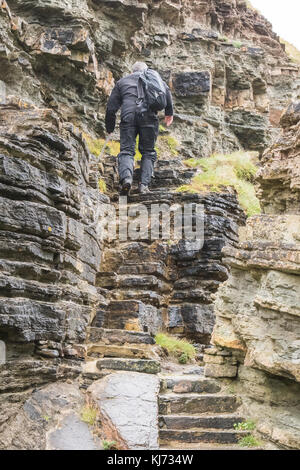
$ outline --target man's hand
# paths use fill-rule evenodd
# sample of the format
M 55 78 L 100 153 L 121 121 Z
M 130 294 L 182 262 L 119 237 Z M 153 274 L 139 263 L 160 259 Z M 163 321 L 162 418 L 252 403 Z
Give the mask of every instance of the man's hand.
M 168 128 L 172 123 L 173 121 L 173 116 L 165 116 L 165 117 L 164 121 Z

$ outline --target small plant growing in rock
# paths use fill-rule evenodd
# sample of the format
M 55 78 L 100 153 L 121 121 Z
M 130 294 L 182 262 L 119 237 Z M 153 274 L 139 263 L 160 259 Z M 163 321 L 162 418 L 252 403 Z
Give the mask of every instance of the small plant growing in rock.
M 177 192 L 219 192 L 223 191 L 225 186 L 233 186 L 237 192 L 239 203 L 249 217 L 261 212 L 260 204 L 255 192 L 253 182 L 258 169 L 257 162 L 257 155 L 253 152 L 235 152 L 231 154 L 215 154 L 208 158 L 196 159 L 195 158 L 189 159 L 184 162 L 187 167 L 200 169 L 201 173 L 195 175 L 190 185 L 185 185 L 177 188 Z
M 241 447 L 257 447 L 261 446 L 261 442 L 254 436 L 251 434 L 248 435 L 243 437 L 238 441 L 238 442 Z
M 181 364 L 187 364 L 189 360 L 189 357 L 187 353 L 183 353 L 179 356 L 178 361 Z
M 234 47 L 240 49 L 243 45 L 243 43 L 239 41 L 233 41 L 232 44 Z
M 42 417 L 44 421 L 45 420 L 47 422 L 49 422 L 51 418 L 47 415 L 43 415 Z
M 234 429 L 240 431 L 250 431 L 254 430 L 256 426 L 255 422 L 251 420 L 248 420 L 246 421 L 234 424 Z
M 97 418 L 97 410 L 91 406 L 87 405 L 88 406 L 84 406 L 81 411 L 81 420 L 86 423 L 92 426 L 94 426 L 96 422 Z
M 120 151 L 120 143 L 116 141 L 112 140 L 105 142 L 105 139 L 100 138 L 98 139 L 94 139 L 89 135 L 85 133 L 82 134 L 86 142 L 88 148 L 91 153 L 97 157 L 99 156 L 104 145 L 106 145 L 106 151 L 109 155 L 113 156 L 117 156 Z
M 163 133 L 167 131 L 167 130 L 164 126 L 160 124 L 159 127 L 159 132 Z
M 102 443 L 103 450 L 110 450 L 115 449 L 116 443 L 117 445 L 116 441 L 109 441 L 103 440 Z
M 195 358 L 196 350 L 194 346 L 187 341 L 182 339 L 177 338 L 168 334 L 162 333 L 158 333 L 155 338 L 156 344 L 160 345 L 168 354 L 168 355 L 177 359 L 181 364 L 185 364 Z
M 164 155 L 168 156 L 171 154 L 172 156 L 176 156 L 178 155 L 178 151 L 180 144 L 176 138 L 174 136 L 170 135 L 162 135 L 158 137 L 157 141 L 157 145 L 155 149 L 158 155 L 159 156 Z M 163 134 L 166 134 L 167 130 L 166 132 Z

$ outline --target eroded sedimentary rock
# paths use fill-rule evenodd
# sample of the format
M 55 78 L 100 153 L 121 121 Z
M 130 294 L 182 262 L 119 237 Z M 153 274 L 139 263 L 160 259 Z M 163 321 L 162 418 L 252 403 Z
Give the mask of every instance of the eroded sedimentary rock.
M 0 4 L 0 177 L 1 203 L 0 226 L 1 303 L 0 308 L 0 448 L 56 448 L 61 435 L 60 430 L 78 429 L 78 415 L 56 420 L 57 408 L 50 417 L 58 428 L 51 445 L 45 438 L 47 411 L 32 412 L 27 422 L 27 412 L 39 393 L 61 400 L 68 391 L 47 389 L 53 383 L 78 377 L 89 343 L 85 345 L 87 326 L 94 320 L 100 322 L 114 302 L 123 301 L 122 326 L 126 327 L 126 301 L 135 302 L 130 314 L 129 328 L 155 332 L 163 323 L 177 333 L 186 333 L 194 339 L 208 342 L 213 325 L 212 296 L 228 275 L 228 269 L 221 260 L 220 252 L 225 242 L 235 245 L 237 225 L 243 218 L 233 193 L 201 196 L 167 195 L 167 202 L 192 200 L 204 203 L 207 210 L 207 238 L 203 251 L 195 253 L 183 242 L 178 244 L 133 242 L 124 247 L 113 245 L 107 248 L 101 269 L 101 246 L 93 224 L 110 203 L 108 197 L 96 195 L 94 175 L 90 174 L 90 157 L 81 135 L 82 130 L 89 135 L 102 136 L 104 131 L 104 111 L 107 98 L 116 81 L 128 71 L 135 60 L 145 60 L 148 65 L 158 69 L 173 91 L 176 113 L 174 131 L 181 144 L 181 156 L 207 156 L 214 152 L 230 152 L 243 147 L 263 151 L 272 133 L 276 133 L 282 108 L 298 90 L 298 67 L 289 61 L 269 23 L 257 13 L 246 8 L 245 1 L 150 1 L 2 0 Z M 184 184 L 194 174 L 179 161 L 170 159 L 157 170 L 154 186 L 169 195 L 168 187 Z M 298 192 L 293 188 L 293 197 L 287 196 L 285 206 L 294 207 Z M 149 355 L 143 351 L 127 348 L 128 354 Z M 293 247 L 290 252 L 290 267 L 295 265 Z M 80 407 L 83 397 L 74 384 Z M 289 183 L 296 188 L 298 179 L 293 177 Z M 28 436 L 17 437 L 21 428 Z M 151 202 L 161 200 L 156 193 Z M 109 345 L 115 355 L 117 346 Z M 90 443 L 85 427 L 82 432 Z M 285 366 L 285 374 L 293 372 Z
M 101 271 L 97 277 L 97 285 L 106 291 L 105 302 L 99 307 L 93 325 L 98 327 L 132 329 L 139 331 L 147 331 L 153 334 L 165 327 L 175 334 L 184 335 L 195 341 L 205 344 L 209 343 L 214 323 L 213 302 L 212 298 L 218 287 L 228 276 L 228 269 L 221 259 L 221 251 L 225 244 L 234 245 L 237 241 L 238 226 L 244 223 L 245 217 L 239 206 L 234 192 L 226 191 L 221 194 L 188 194 L 175 192 L 179 184 L 187 184 L 195 171 L 185 168 L 179 158 L 171 160 L 159 160 L 155 172 L 153 192 L 145 195 L 132 194 L 128 199 L 128 213 L 142 204 L 148 211 L 148 229 L 141 232 L 136 240 L 115 240 L 104 250 Z M 184 204 L 197 204 L 202 207 L 203 223 L 203 243 L 197 249 L 182 233 L 183 239 L 174 239 L 173 223 L 170 223 L 169 239 L 152 239 L 151 225 L 154 221 L 154 217 L 150 218 L 153 207 L 164 209 L 166 216 L 170 207 L 179 207 L 183 213 Z M 113 187 L 113 176 L 109 171 L 106 178 L 108 186 Z M 104 168 L 109 168 L 111 157 L 104 161 Z M 128 217 L 128 229 L 130 232 L 130 218 Z
M 300 378 L 300 312 L 299 308 L 300 290 L 300 227 L 299 204 L 299 135 L 300 124 L 299 103 L 293 103 L 282 117 L 283 130 L 281 137 L 264 155 L 262 159 L 263 166 L 258 175 L 258 180 L 262 205 L 267 214 L 250 218 L 245 228 L 240 228 L 240 241 L 238 247 L 226 247 L 223 251 L 225 260 L 231 267 L 231 274 L 228 281 L 220 288 L 215 304 L 216 322 L 213 334 L 213 342 L 219 348 L 209 351 L 206 360 L 206 374 L 210 376 L 229 377 L 237 376 L 237 384 L 244 398 L 245 410 L 248 406 L 249 414 L 258 420 L 258 429 L 275 442 L 291 448 L 300 448 L 300 410 L 299 406 Z
M 6 356 L 1 367 L 1 422 L 3 426 L 1 436 L 5 436 L 5 430 L 10 428 L 20 407 L 27 396 L 27 390 L 61 378 L 75 377 L 80 371 L 78 360 L 85 356 L 82 344 L 85 340 L 87 326 L 95 314 L 99 296 L 95 287 L 95 278 L 100 266 L 101 246 L 94 229 L 90 227 L 94 220 L 97 207 L 104 208 L 108 201 L 108 197 L 98 194 L 89 184 L 89 153 L 81 136 L 70 124 L 64 124 L 52 110 L 36 108 L 25 103 L 7 100 L 0 110 L 0 163 L 1 167 L 0 230 L 1 277 L 0 336 L 5 345 Z M 10 445 L 6 435 L 3 443 L 0 436 L 1 445 Z
M 153 449 L 158 448 L 158 408 L 157 395 L 159 391 L 159 378 L 151 374 L 146 374 L 134 372 L 117 372 L 109 375 L 100 381 L 94 382 L 87 391 L 91 401 L 98 407 L 105 427 L 111 430 L 110 437 L 117 440 L 121 448 L 134 450 Z
M 267 146 L 274 127 L 278 128 L 281 111 L 299 88 L 298 67 L 289 61 L 279 40 L 268 21 L 255 11 L 247 8 L 245 0 L 195 2 L 188 0 L 173 2 L 163 0 L 139 2 L 133 1 L 67 1 L 11 0 L 2 2 L 0 13 L 0 24 L 2 43 L 0 57 L 0 80 L 5 82 L 9 93 L 20 96 L 37 105 L 47 105 L 78 126 L 90 132 L 104 132 L 103 118 L 107 97 L 116 81 L 127 72 L 135 60 L 145 60 L 148 65 L 158 69 L 173 91 L 177 116 L 174 126 L 177 135 L 185 150 L 186 155 L 196 152 L 202 156 L 208 156 L 217 151 L 228 152 L 245 147 L 252 150 L 262 150 Z

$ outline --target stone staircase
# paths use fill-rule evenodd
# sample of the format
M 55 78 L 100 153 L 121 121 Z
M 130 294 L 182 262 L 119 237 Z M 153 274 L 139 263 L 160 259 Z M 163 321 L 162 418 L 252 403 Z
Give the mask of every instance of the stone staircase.
M 188 374 L 176 373 L 161 376 L 161 391 L 159 397 L 159 425 L 160 447 L 166 449 L 183 449 L 187 448 L 194 449 L 241 449 L 237 442 L 243 437 L 249 432 L 234 430 L 234 425 L 244 420 L 238 415 L 239 400 L 233 395 L 223 395 L 221 389 L 216 381 L 204 377 L 202 368 L 198 368 Z
M 89 327 L 87 335 L 86 354 L 82 375 L 82 387 L 86 388 L 91 384 L 93 380 L 97 380 L 115 371 L 129 371 L 154 374 L 160 373 L 160 363 L 154 340 L 150 334 L 138 331 L 125 330 L 113 328 Z
M 227 193 L 221 197 L 217 195 L 182 194 L 175 191 L 178 186 L 189 183 L 195 171 L 185 167 L 180 160 L 158 160 L 150 194 L 139 195 L 137 191 L 138 168 L 135 172 L 133 188 L 128 199 L 129 207 L 142 203 L 148 208 L 151 204 L 200 203 L 205 204 L 206 218 L 206 244 L 203 250 L 196 252 L 190 251 L 184 240 L 175 242 L 162 240 L 117 241 L 108 245 L 104 252 L 101 271 L 98 277 L 97 286 L 102 299 L 87 334 L 85 362 L 82 375 L 82 387 L 87 389 L 93 381 L 117 371 L 126 371 L 150 374 L 159 374 L 161 369 L 161 352 L 153 337 L 156 331 L 166 327 L 174 334 L 192 339 L 197 345 L 197 364 L 187 369 L 182 365 L 174 374 L 161 374 L 161 391 L 158 398 L 160 437 L 160 447 L 170 449 L 205 446 L 234 446 L 245 433 L 234 429 L 234 424 L 242 420 L 237 414 L 238 400 L 233 396 L 222 395 L 218 384 L 212 379 L 203 378 L 203 369 L 200 365 L 203 358 L 203 348 L 208 344 L 213 324 L 212 297 L 219 285 L 227 277 L 226 269 L 222 264 L 220 252 L 224 242 L 233 243 L 236 239 L 236 230 L 241 214 L 234 195 Z M 117 177 L 114 157 L 106 157 L 104 161 L 104 175 L 107 186 L 112 193 L 111 199 L 118 209 Z

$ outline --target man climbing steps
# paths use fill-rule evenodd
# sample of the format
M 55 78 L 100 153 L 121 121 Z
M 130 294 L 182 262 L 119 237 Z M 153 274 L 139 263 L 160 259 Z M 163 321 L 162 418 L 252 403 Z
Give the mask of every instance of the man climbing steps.
M 121 194 L 125 195 L 129 193 L 132 184 L 136 143 L 137 136 L 139 136 L 139 150 L 142 155 L 139 188 L 139 193 L 148 193 L 154 164 L 157 158 L 155 147 L 159 129 L 159 123 L 157 115 L 158 111 L 164 109 L 165 113 L 165 125 L 170 126 L 173 121 L 173 108 L 171 92 L 167 85 L 163 82 L 157 72 L 150 70 L 144 62 L 136 62 L 132 69 L 132 73 L 117 82 L 108 101 L 105 120 L 106 129 L 109 134 L 114 131 L 117 111 L 121 108 L 120 138 L 120 152 L 118 156 L 118 165 Z

